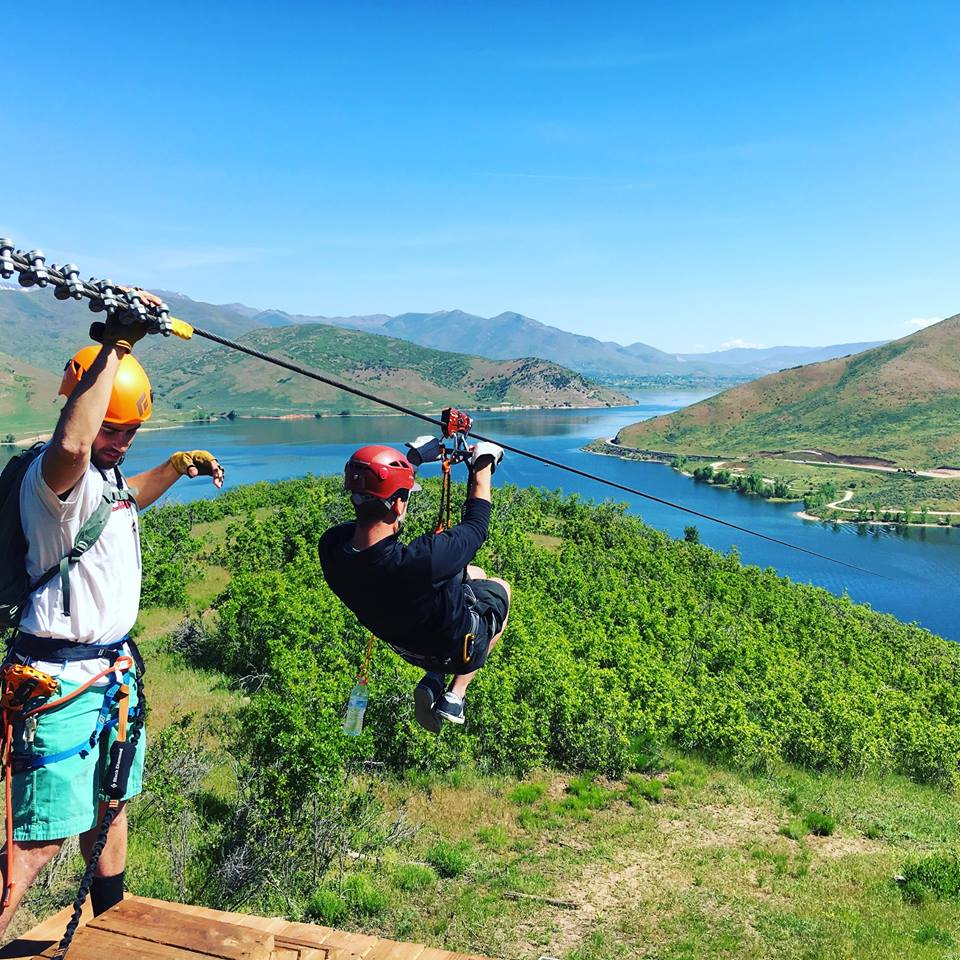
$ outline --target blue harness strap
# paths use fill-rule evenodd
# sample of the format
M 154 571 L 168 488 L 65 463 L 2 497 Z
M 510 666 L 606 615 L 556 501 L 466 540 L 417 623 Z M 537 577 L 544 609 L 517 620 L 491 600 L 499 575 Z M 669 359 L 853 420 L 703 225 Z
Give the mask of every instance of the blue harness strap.
M 105 690 L 104 700 L 99 712 L 93 733 L 86 739 L 75 746 L 51 755 L 18 758 L 21 762 L 17 764 L 16 773 L 28 772 L 69 758 L 78 755 L 85 757 L 94 749 L 102 733 L 117 726 L 118 718 L 111 718 L 115 697 L 120 688 L 120 684 L 114 680 Z

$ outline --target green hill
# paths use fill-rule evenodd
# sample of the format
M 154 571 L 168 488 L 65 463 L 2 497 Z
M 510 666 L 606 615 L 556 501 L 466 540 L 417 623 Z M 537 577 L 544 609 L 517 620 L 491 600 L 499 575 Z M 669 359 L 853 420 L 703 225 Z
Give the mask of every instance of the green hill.
M 747 457 L 762 451 L 781 453 L 821 451 L 833 459 L 875 459 L 910 468 L 930 469 L 946 465 L 960 465 L 960 318 L 959 314 L 902 339 L 853 356 L 789 369 L 732 389 L 683 410 L 624 428 L 616 440 L 624 446 L 675 453 L 708 455 L 723 458 Z
M 550 362 L 534 359 L 495 361 L 420 347 L 406 341 L 318 324 L 258 330 L 241 338 L 241 342 L 265 352 L 277 354 L 405 405 L 428 411 L 452 404 L 473 408 L 497 406 L 596 406 L 631 403 L 628 397 L 591 383 L 578 374 Z M 153 367 L 160 404 L 177 410 L 274 416 L 332 412 L 379 412 L 383 407 L 218 346 L 205 347 L 199 339 L 157 359 Z
M 47 431 L 55 420 L 62 403 L 58 395 L 61 377 L 3 354 L 0 354 L 0 441 L 8 432 L 20 437 L 42 431 Z
M 424 411 L 452 404 L 475 408 L 509 406 L 596 406 L 629 404 L 631 399 L 552 362 L 532 358 L 497 361 L 421 347 L 407 341 L 317 323 L 252 330 L 259 317 L 240 307 L 217 307 L 171 296 L 170 304 L 175 314 L 215 332 L 306 365 L 331 376 Z M 172 338 L 148 337 L 136 350 L 150 374 L 155 388 L 157 418 L 177 419 L 230 413 L 242 416 L 280 416 L 383 411 L 379 406 L 197 338 L 188 343 Z M 95 316 L 73 304 L 64 304 L 43 293 L 0 292 L 0 332 L 18 357 L 0 377 L 0 436 L 9 432 L 21 437 L 53 425 L 51 402 L 56 396 L 63 361 L 87 340 L 84 327 Z

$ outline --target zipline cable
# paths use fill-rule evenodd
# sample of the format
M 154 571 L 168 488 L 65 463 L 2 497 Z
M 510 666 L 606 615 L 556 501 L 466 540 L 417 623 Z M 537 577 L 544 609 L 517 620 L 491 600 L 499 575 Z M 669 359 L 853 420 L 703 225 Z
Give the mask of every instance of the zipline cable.
M 57 299 L 89 300 L 89 309 L 96 313 L 103 312 L 124 322 L 152 322 L 151 332 L 188 340 L 195 335 L 423 421 L 442 428 L 442 421 L 321 374 L 302 366 L 191 325 L 184 321 L 171 317 L 165 304 L 156 305 L 140 300 L 140 289 L 121 287 L 107 280 L 80 281 L 78 268 L 71 263 L 62 267 L 46 264 L 42 250 L 26 251 L 15 249 L 12 240 L 4 238 L 0 240 L 0 277 L 8 279 L 17 273 L 19 282 L 23 287 L 52 285 Z M 478 440 L 496 443 L 505 450 L 555 468 L 789 549 L 866 574 L 886 579 L 883 575 L 859 566 L 756 531 L 680 504 L 476 433 L 469 434 Z
M 603 477 L 471 431 L 470 436 L 480 441 L 493 442 L 507 451 L 578 476 L 680 511 L 685 513 L 796 551 L 870 575 L 885 578 L 880 574 L 859 566 L 759 532 Z M 441 420 L 321 374 L 302 366 L 194 326 L 192 330 L 194 335 L 206 339 L 360 397 L 431 424 L 443 427 Z

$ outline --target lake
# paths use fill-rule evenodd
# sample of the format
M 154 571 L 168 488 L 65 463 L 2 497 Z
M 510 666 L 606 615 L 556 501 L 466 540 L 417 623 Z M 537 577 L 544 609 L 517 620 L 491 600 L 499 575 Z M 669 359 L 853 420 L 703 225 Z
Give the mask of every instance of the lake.
M 757 531 L 862 567 L 876 575 L 854 571 L 603 486 L 509 453 L 495 475 L 495 484 L 533 485 L 579 493 L 590 498 L 623 500 L 648 523 L 678 538 L 689 523 L 697 525 L 702 543 L 726 552 L 735 545 L 745 563 L 775 567 L 781 574 L 843 594 L 908 622 L 913 621 L 954 640 L 960 640 L 960 626 L 952 608 L 960 580 L 960 530 L 926 528 L 901 531 L 876 527 L 835 526 L 796 519 L 800 504 L 776 504 L 694 482 L 663 465 L 622 460 L 582 452 L 583 444 L 598 437 L 611 437 L 625 424 L 676 410 L 711 395 L 712 391 L 660 390 L 637 393 L 638 406 L 581 410 L 538 410 L 480 414 L 474 423 L 478 432 Z M 429 426 L 410 417 L 380 416 L 297 420 L 242 420 L 186 425 L 168 430 L 142 431 L 131 450 L 125 468 L 131 474 L 156 464 L 177 449 L 210 448 L 227 468 L 227 486 L 313 474 L 340 473 L 349 454 L 362 443 L 387 443 L 397 446 L 429 430 Z M 210 482 L 181 480 L 166 499 L 180 502 L 216 494 Z

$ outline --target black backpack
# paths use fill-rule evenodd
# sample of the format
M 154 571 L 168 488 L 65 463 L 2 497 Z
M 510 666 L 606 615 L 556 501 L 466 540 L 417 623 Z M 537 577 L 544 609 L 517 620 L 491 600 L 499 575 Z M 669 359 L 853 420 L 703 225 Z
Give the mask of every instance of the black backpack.
M 98 507 L 83 524 L 75 539 L 73 548 L 62 560 L 48 570 L 36 582 L 31 582 L 26 570 L 27 543 L 23 531 L 20 507 L 20 492 L 25 473 L 45 447 L 42 441 L 9 459 L 0 476 L 0 632 L 17 628 L 31 594 L 59 574 L 63 588 L 64 612 L 69 615 L 70 603 L 69 570 L 98 539 L 110 517 L 114 504 L 121 500 L 133 500 L 130 490 L 107 488 Z
M 20 489 L 27 470 L 43 449 L 43 443 L 37 443 L 28 449 L 10 458 L 0 475 L 0 629 L 16 628 L 31 592 L 31 584 L 25 569 L 27 546 L 21 523 L 20 502 Z

